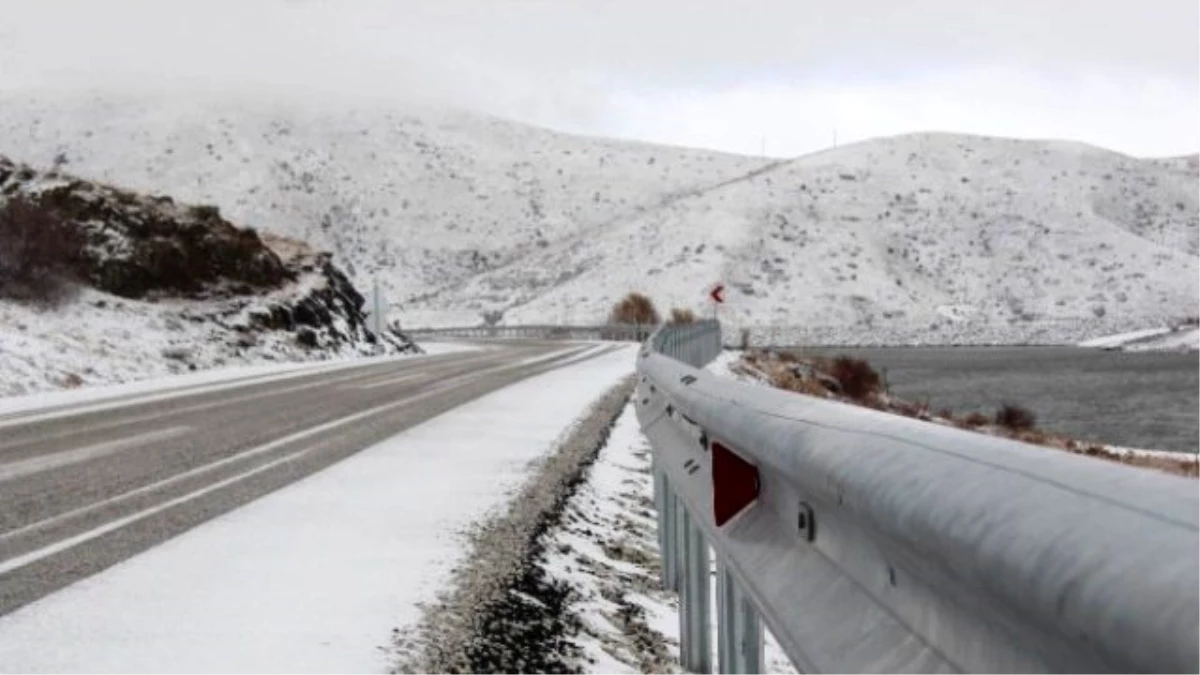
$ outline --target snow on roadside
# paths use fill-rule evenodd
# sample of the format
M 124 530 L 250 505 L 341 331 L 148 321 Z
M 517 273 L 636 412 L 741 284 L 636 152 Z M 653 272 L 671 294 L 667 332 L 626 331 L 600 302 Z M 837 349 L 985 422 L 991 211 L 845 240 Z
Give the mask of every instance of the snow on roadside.
M 725 349 L 716 358 L 705 367 L 707 371 L 722 377 L 729 377 L 742 382 L 753 383 L 770 384 L 767 380 L 757 372 L 744 369 L 736 369 L 732 367 L 741 360 L 745 352 L 740 350 Z
M 229 311 L 228 302 L 168 299 L 158 301 L 129 299 L 82 287 L 75 298 L 52 310 L 0 300 L 0 398 L 168 377 L 216 368 L 319 361 L 370 356 L 374 348 L 366 343 L 338 345 L 309 350 L 297 344 L 295 335 L 286 331 L 237 332 L 234 318 L 224 315 Z M 273 299 L 299 298 L 319 277 L 305 274 L 296 284 L 270 293 L 239 311 L 239 317 Z
M 1143 330 L 1104 336 L 1079 343 L 1079 347 L 1111 349 L 1120 349 L 1128 351 L 1200 351 L 1200 328 L 1188 327 L 1173 328 L 1160 327 Z
M 1162 335 L 1172 332 L 1166 326 L 1148 329 L 1119 333 L 1086 340 L 1077 344 L 1081 347 L 1094 348 L 1106 348 L 1119 347 L 1129 342 Z
M 392 628 L 416 623 L 422 603 L 432 601 L 463 557 L 464 529 L 507 502 L 540 458 L 550 451 L 565 428 L 616 382 L 632 372 L 637 346 L 631 347 L 525 380 L 439 416 L 341 462 L 0 619 L 0 660 L 5 670 L 29 672 L 119 671 L 124 672 L 386 672 L 391 665 Z
M 659 559 L 649 445 L 639 428 L 633 407 L 629 403 L 615 425 L 611 437 L 588 472 L 587 478 L 568 502 L 560 526 L 548 536 L 541 565 L 551 578 L 567 583 L 576 591 L 569 609 L 581 619 L 581 631 L 570 639 L 583 652 L 581 670 L 598 673 L 680 672 L 678 657 L 679 625 L 677 595 L 659 588 Z M 767 673 L 789 673 L 796 672 L 773 638 L 768 635 L 766 647 Z
M 1200 351 L 1200 327 L 1182 330 L 1178 330 L 1149 339 L 1125 345 L 1125 350 L 1134 352 L 1147 351 Z

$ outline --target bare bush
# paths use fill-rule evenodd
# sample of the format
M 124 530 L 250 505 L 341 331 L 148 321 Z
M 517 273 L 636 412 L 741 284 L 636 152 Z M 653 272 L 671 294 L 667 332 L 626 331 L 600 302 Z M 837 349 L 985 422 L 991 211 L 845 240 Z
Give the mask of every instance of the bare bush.
M 977 428 L 985 426 L 990 422 L 990 419 L 983 413 L 976 411 L 966 416 L 961 422 L 968 428 Z
M 83 246 L 83 235 L 52 210 L 27 197 L 14 197 L 0 208 L 0 297 L 14 300 L 55 306 L 68 299 L 75 288 L 75 270 L 79 262 Z
M 870 365 L 867 361 L 846 356 L 840 356 L 827 363 L 823 364 L 823 369 L 840 383 L 843 393 L 850 398 L 858 400 L 873 394 L 878 394 L 882 388 L 882 381 L 879 375 Z
M 613 306 L 609 319 L 610 324 L 621 324 L 656 325 L 660 323 L 660 316 L 651 299 L 645 295 L 634 292 L 627 295 Z
M 1032 430 L 1036 424 L 1036 415 L 1031 411 L 1018 405 L 1010 403 L 1005 403 L 997 410 L 994 420 L 997 425 L 1014 431 Z
M 669 323 L 674 324 L 690 324 L 696 322 L 697 318 L 695 314 L 691 309 L 681 308 L 672 308 Z

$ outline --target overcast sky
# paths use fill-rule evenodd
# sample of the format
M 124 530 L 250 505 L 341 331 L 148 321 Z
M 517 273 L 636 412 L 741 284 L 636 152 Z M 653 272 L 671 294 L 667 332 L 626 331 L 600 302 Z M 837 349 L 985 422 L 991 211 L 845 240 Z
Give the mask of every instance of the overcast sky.
M 1189 0 L 578 0 L 0 0 L 0 87 L 105 88 L 232 91 L 395 103 L 426 101 L 463 107 L 574 132 L 625 137 L 758 154 L 796 155 L 847 141 L 908 131 L 937 130 L 1081 140 L 1137 155 L 1177 155 L 1200 149 L 1200 2 Z

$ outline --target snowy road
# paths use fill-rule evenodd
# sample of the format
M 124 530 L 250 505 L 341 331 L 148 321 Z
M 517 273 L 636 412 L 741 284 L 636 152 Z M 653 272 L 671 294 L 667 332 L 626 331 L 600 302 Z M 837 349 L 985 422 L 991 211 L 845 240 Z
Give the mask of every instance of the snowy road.
M 0 416 L 0 616 L 7 613 L 157 545 L 200 524 L 323 469 L 401 431 L 520 380 L 604 353 L 609 347 L 555 343 L 522 343 L 471 353 L 369 363 L 283 377 L 255 377 L 152 394 Z

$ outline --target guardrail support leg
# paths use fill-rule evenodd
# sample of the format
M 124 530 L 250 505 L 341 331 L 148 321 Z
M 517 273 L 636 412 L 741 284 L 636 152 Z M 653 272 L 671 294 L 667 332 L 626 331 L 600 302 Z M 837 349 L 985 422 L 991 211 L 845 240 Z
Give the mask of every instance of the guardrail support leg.
M 660 558 L 660 580 L 664 589 L 677 590 L 676 539 L 676 500 L 668 479 L 664 472 L 655 467 L 653 471 L 654 479 L 654 495 L 657 517 Z
M 763 634 L 759 617 L 722 560 L 718 559 L 717 577 L 718 629 L 718 655 L 719 673 L 764 673 Z
M 680 652 L 681 664 L 686 671 L 697 673 L 712 673 L 711 626 L 709 608 L 711 584 L 708 545 L 698 527 L 693 524 L 685 508 L 679 504 L 678 509 L 682 526 L 678 535 L 683 555 L 680 584 Z

